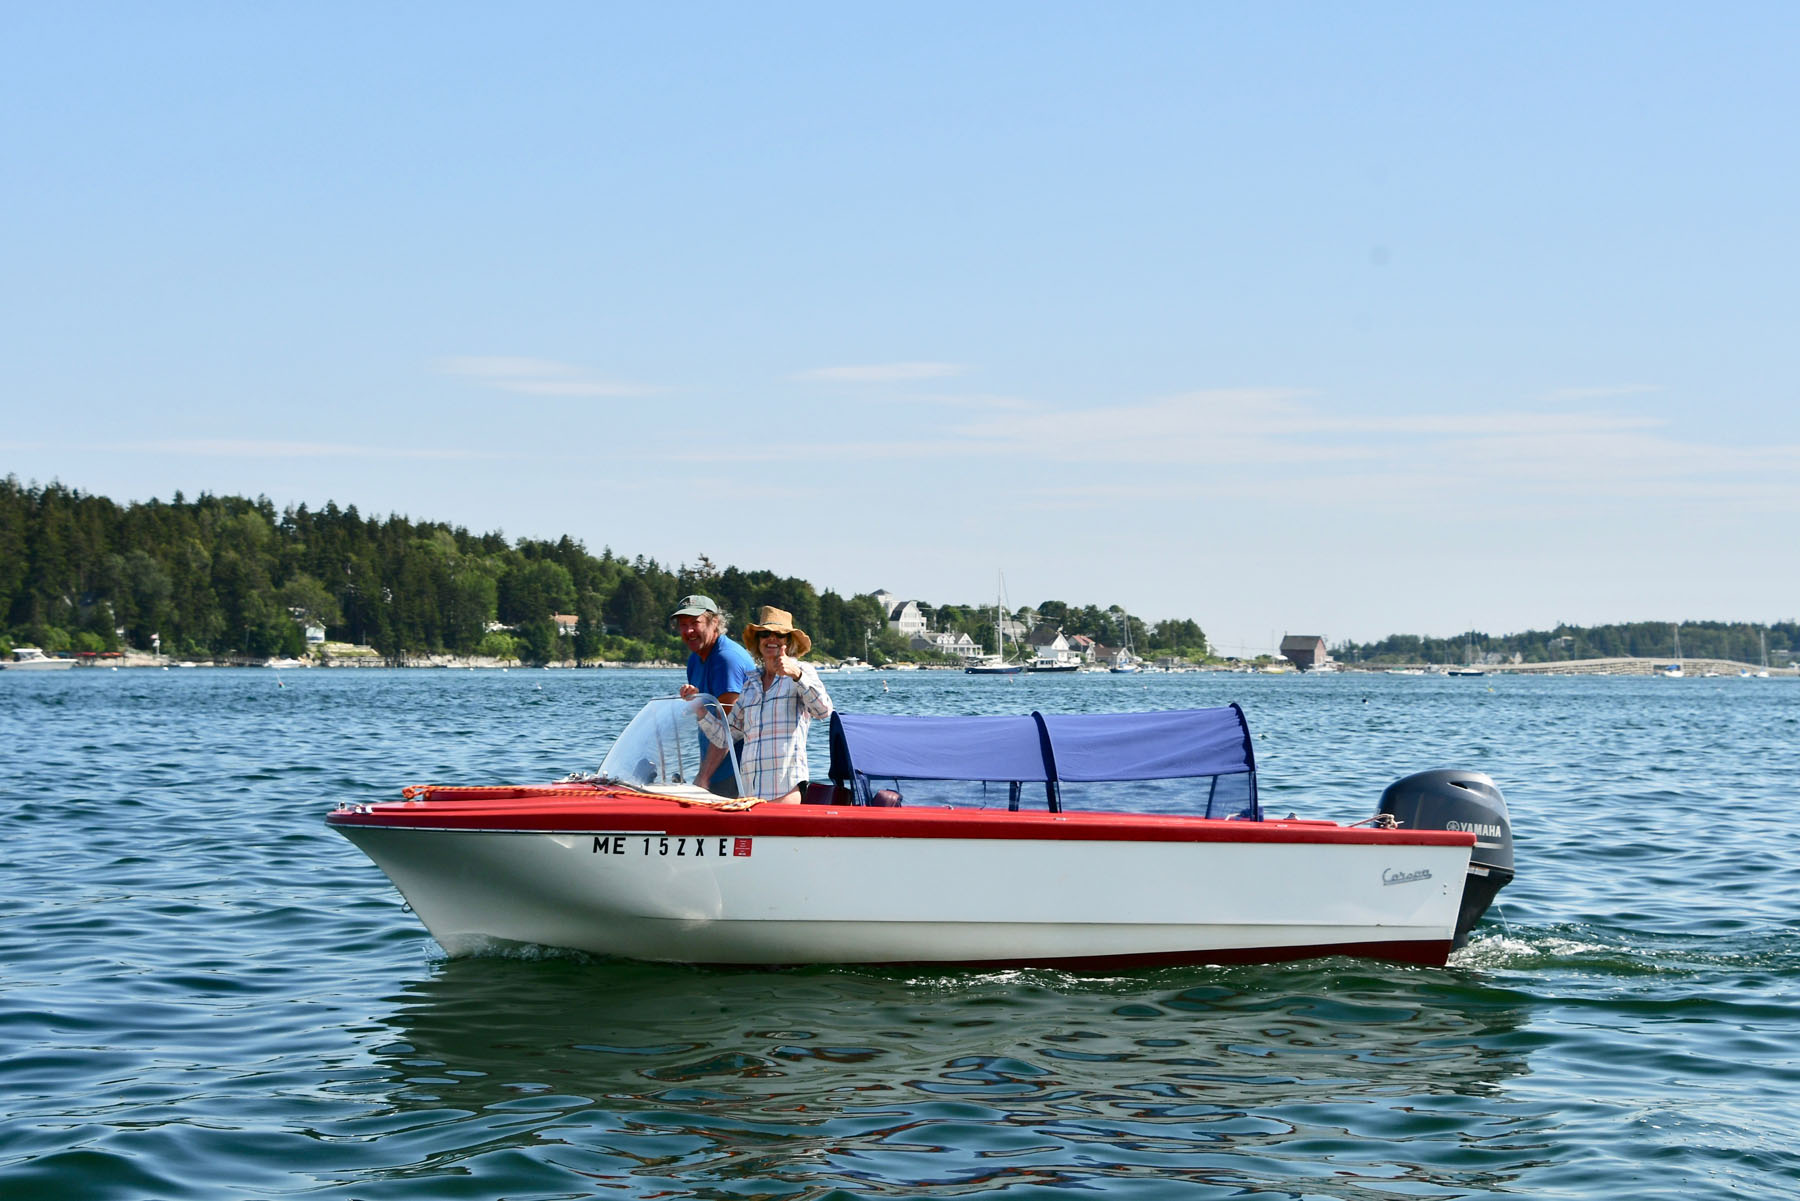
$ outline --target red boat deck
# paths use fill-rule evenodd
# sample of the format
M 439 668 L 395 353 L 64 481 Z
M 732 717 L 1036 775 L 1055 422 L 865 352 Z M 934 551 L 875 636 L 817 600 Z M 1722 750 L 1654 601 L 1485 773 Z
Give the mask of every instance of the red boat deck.
M 1475 835 L 1462 831 L 1385 829 L 1297 819 L 1252 821 L 1210 819 L 1185 815 L 929 808 L 869 808 L 853 806 L 764 804 L 737 812 L 609 787 L 568 785 L 547 787 L 429 788 L 428 799 L 345 807 L 327 816 L 332 825 L 425 829 L 539 832 L 652 832 L 678 835 L 731 833 L 766 837 L 959 839 L 1474 846 Z

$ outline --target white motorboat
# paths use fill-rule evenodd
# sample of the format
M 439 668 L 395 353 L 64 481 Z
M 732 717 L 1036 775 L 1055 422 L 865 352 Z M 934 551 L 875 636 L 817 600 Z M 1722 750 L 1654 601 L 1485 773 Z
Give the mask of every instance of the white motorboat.
M 38 647 L 19 647 L 14 649 L 12 662 L 0 663 L 0 668 L 11 670 L 65 670 L 75 666 L 75 660 L 49 657 Z
M 1346 954 L 1441 965 L 1513 874 L 1510 825 L 1503 797 L 1484 774 L 1456 771 L 1423 772 L 1389 786 L 1372 821 L 1353 825 L 1264 816 L 1258 801 L 1252 745 L 1239 707 L 1134 714 L 919 717 L 834 714 L 829 782 L 808 785 L 806 805 L 722 800 L 690 783 L 705 746 L 699 715 L 718 717 L 715 701 L 654 700 L 622 733 L 597 774 L 543 785 L 409 787 L 399 802 L 342 805 L 326 819 L 388 875 L 437 941 L 452 956 L 526 943 L 635 959 L 702 964 L 906 963 L 1087 968 L 1178 963 L 1261 962 Z

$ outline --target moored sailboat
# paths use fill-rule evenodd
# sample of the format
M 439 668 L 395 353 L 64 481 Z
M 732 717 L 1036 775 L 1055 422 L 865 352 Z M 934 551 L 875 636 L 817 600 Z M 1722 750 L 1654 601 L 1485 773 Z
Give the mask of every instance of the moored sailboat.
M 995 653 L 984 657 L 979 661 L 965 666 L 965 673 L 980 675 L 1018 675 L 1024 670 L 1020 663 L 1009 663 L 1005 657 L 1005 640 L 1004 636 L 1005 600 L 1003 573 L 998 580 L 994 625 Z
M 1133 651 L 1130 629 L 1130 620 L 1128 614 L 1122 607 L 1120 611 L 1123 630 L 1123 642 L 1109 666 L 1109 671 L 1115 673 L 1133 673 L 1138 671 L 1140 664 Z
M 1674 645 L 1674 662 L 1660 666 L 1656 672 L 1666 678 L 1682 678 L 1685 674 L 1683 667 L 1682 655 L 1679 632 L 1679 625 L 1672 626 Z

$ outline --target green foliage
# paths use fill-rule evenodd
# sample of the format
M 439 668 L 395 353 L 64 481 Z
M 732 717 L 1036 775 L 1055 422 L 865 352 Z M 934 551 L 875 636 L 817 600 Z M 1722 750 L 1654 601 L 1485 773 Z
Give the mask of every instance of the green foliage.
M 1590 627 L 1559 625 L 1553 629 L 1498 636 L 1473 631 L 1443 640 L 1399 633 L 1371 643 L 1344 642 L 1332 649 L 1334 659 L 1377 665 L 1408 663 L 1458 664 L 1492 654 L 1509 661 L 1516 653 L 1526 664 L 1607 658 L 1646 658 L 1674 660 L 1677 625 L 1669 622 L 1639 622 Z M 1800 645 L 1800 625 L 1792 621 L 1764 625 L 1752 623 L 1684 622 L 1679 624 L 1681 658 L 1714 659 L 1754 664 L 1760 661 L 1765 636 L 1770 657 L 1784 659 Z
M 515 640 L 509 635 L 500 631 L 493 631 L 485 634 L 477 644 L 474 653 L 480 656 L 503 660 L 516 660 L 518 656 L 515 645 Z
M 1161 621 L 1140 639 L 1134 634 L 1134 643 L 1145 655 L 1172 655 L 1182 658 L 1201 659 L 1211 652 L 1203 630 L 1190 619 Z
M 354 506 L 277 510 L 267 498 L 197 496 L 124 505 L 55 484 L 26 486 L 10 475 L 0 480 L 0 648 L 32 644 L 46 650 L 148 648 L 156 637 L 166 653 L 195 656 L 296 656 L 304 652 L 303 621 L 323 624 L 331 640 L 370 645 L 392 661 L 426 653 L 477 654 L 541 663 L 573 655 L 578 661 L 684 661 L 668 617 L 677 597 L 696 591 L 713 597 L 726 612 L 732 637 L 766 604 L 786 609 L 813 638 L 817 658 L 863 657 L 874 663 L 915 658 L 871 594 L 846 597 L 773 572 L 717 567 L 707 556 L 672 570 L 642 556 L 628 562 L 606 549 L 597 557 L 567 536 L 552 542 L 521 540 L 397 516 L 363 517 Z M 1332 648 L 1340 662 L 1461 663 L 1469 653 L 1538 662 L 1611 657 L 1673 658 L 1674 626 L 1666 621 L 1587 627 L 1568 626 L 1503 636 L 1473 633 L 1440 640 L 1407 635 Z M 1201 626 L 1186 618 L 1147 623 L 1122 611 L 1050 600 L 1012 615 L 1028 625 L 1040 619 L 1113 648 L 1122 644 L 1128 622 L 1132 644 L 1144 656 L 1205 657 L 1210 649 Z M 1771 662 L 1785 662 L 1800 648 L 1800 624 L 1689 622 L 1680 625 L 1682 656 L 1757 663 L 1765 635 Z M 933 615 L 938 629 L 965 633 L 992 652 L 993 609 L 981 603 L 941 605 Z M 552 613 L 579 617 L 574 638 L 558 636 Z M 513 627 L 512 635 L 486 632 L 495 620 Z

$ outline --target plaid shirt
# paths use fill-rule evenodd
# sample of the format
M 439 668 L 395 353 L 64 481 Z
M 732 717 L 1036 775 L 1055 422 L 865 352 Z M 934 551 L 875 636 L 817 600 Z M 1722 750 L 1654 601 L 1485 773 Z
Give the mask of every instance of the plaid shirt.
M 743 739 L 741 767 L 744 796 L 774 799 L 785 795 L 810 777 L 805 743 L 812 718 L 828 719 L 834 708 L 815 669 L 801 661 L 799 681 L 780 675 L 765 692 L 762 671 L 752 672 L 731 711 L 729 724 L 733 739 Z

